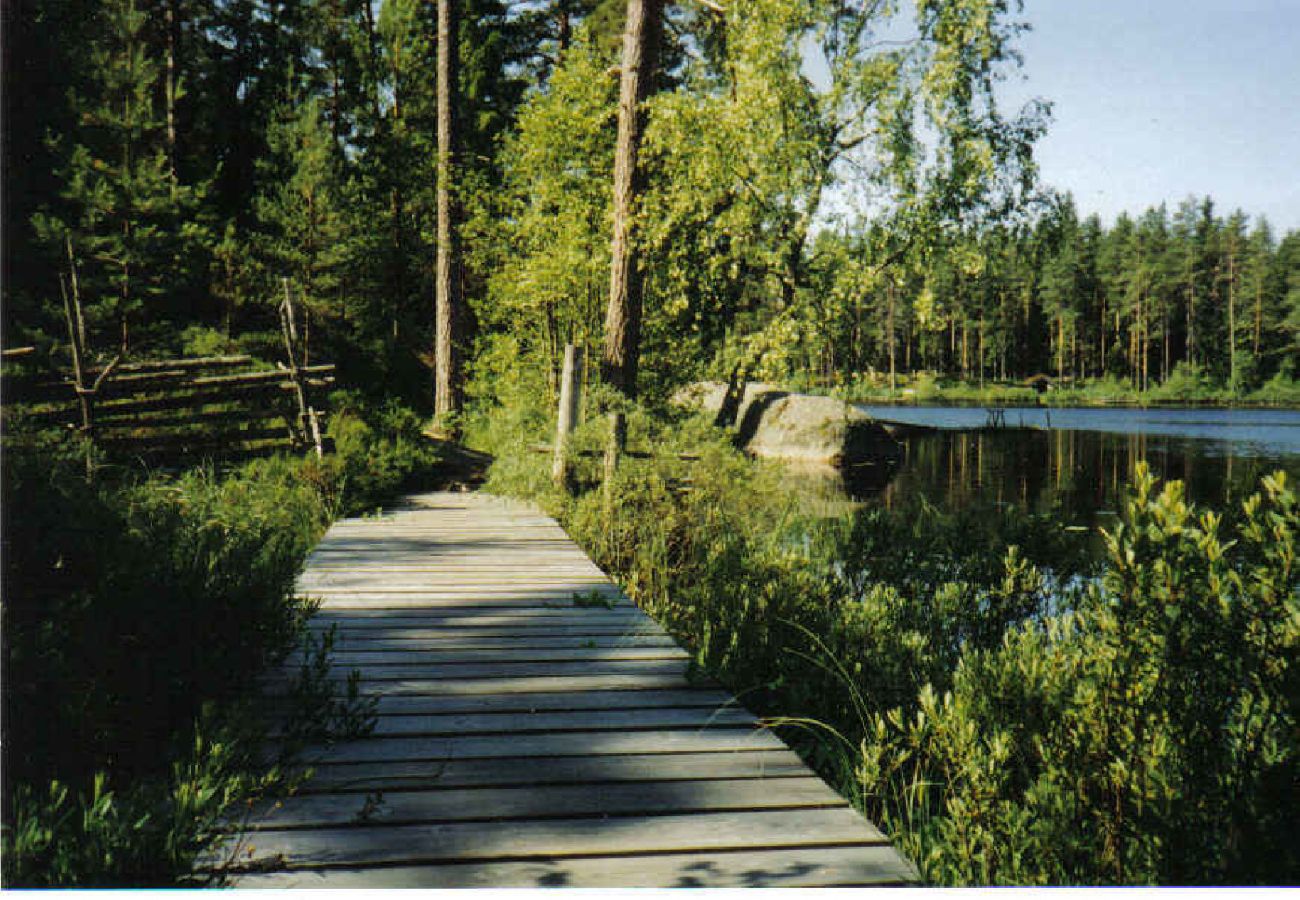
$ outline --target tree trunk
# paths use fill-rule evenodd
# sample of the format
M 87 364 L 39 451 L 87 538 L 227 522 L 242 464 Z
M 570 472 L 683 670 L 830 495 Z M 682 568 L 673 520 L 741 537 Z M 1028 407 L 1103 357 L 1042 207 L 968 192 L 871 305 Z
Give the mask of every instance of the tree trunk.
M 437 181 L 436 204 L 437 211 L 435 393 L 435 413 L 440 420 L 461 410 L 461 378 L 459 352 L 459 322 L 461 315 L 461 296 L 460 263 L 456 216 L 458 212 L 453 182 L 458 133 L 456 117 L 458 45 L 457 0 L 437 0 Z
M 1236 293 L 1235 289 L 1236 273 L 1235 247 L 1230 247 L 1228 262 L 1228 281 L 1227 285 L 1228 313 L 1228 336 L 1229 372 L 1230 376 L 1229 383 L 1232 390 L 1237 390 L 1237 374 L 1235 298 Z
M 633 250 L 633 218 L 642 180 L 638 165 L 639 144 L 644 123 L 642 104 L 649 92 L 661 26 L 662 0 L 628 0 L 621 75 L 617 138 L 613 180 L 613 224 L 610 289 L 605 326 L 602 371 L 603 379 L 628 396 L 635 396 L 641 322 L 643 282 Z
M 1256 285 L 1256 291 L 1254 311 L 1253 348 L 1253 356 L 1257 359 L 1260 353 L 1260 349 L 1263 314 L 1263 280 L 1262 275 Z
M 887 285 L 888 309 L 887 326 L 889 362 L 889 381 L 891 394 L 896 390 L 896 350 L 895 327 L 895 286 L 891 277 Z
M 166 135 L 169 170 L 172 182 L 172 191 L 175 191 L 177 176 L 177 135 L 176 120 L 177 80 L 176 67 L 179 21 L 177 10 L 179 0 L 167 0 L 164 11 L 166 36 L 166 74 L 165 81 Z

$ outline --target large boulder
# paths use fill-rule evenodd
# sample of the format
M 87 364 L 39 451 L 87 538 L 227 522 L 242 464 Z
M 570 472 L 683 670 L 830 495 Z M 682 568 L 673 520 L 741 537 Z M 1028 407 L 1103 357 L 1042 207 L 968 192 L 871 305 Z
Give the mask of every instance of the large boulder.
M 869 416 L 852 406 L 834 398 L 791 393 L 766 384 L 750 383 L 746 387 L 736 415 L 735 428 L 738 444 L 756 456 L 841 466 L 856 466 L 896 459 L 900 452 L 897 442 Z M 701 383 L 685 389 L 676 396 L 676 401 L 716 414 L 721 407 L 726 393 L 726 385 L 718 383 Z

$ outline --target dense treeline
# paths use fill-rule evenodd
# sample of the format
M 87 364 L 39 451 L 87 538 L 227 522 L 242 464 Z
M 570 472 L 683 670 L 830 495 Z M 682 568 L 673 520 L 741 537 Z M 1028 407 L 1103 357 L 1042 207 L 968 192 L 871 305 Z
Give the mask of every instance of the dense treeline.
M 1236 212 L 1223 217 L 1207 197 L 1104 224 L 1077 212 L 1072 200 L 1036 191 L 1030 150 L 1049 110 L 1037 102 L 1009 118 L 997 112 L 993 84 L 1021 26 L 1004 3 L 925 3 L 917 16 L 810 1 L 793 5 L 752 0 L 721 11 L 710 4 L 668 4 L 646 107 L 633 241 L 645 306 L 639 337 L 644 387 L 667 386 L 704 375 L 851 382 L 867 373 L 935 372 L 972 381 L 1017 379 L 1041 372 L 1066 378 L 1116 377 L 1144 390 L 1181 371 L 1241 393 L 1293 370 L 1300 327 L 1300 239 Z M 435 4 L 405 0 L 22 0 L 9 8 L 5 45 L 6 105 L 4 248 L 6 342 L 57 346 L 64 334 L 60 293 L 76 273 L 101 354 L 274 348 L 273 304 L 288 289 L 311 309 L 314 340 L 341 364 L 346 380 L 429 404 L 434 341 L 437 109 Z M 551 383 L 565 341 L 601 347 L 610 287 L 610 231 L 623 0 L 462 0 L 459 19 L 458 148 L 453 169 L 464 236 L 462 352 L 488 381 L 524 369 Z M 872 191 L 871 214 L 829 215 L 826 197 L 838 208 L 865 184 Z M 810 47 L 818 49 L 826 74 L 808 75 Z
M 345 381 L 429 403 L 436 218 L 437 22 L 433 3 L 346 0 L 24 0 L 11 6 L 5 46 L 6 78 L 26 89 L 6 93 L 5 299 L 6 343 L 35 343 L 55 362 L 65 330 L 61 292 L 76 288 L 86 298 L 92 343 L 102 356 L 230 349 L 273 352 L 275 302 L 289 290 L 310 309 L 312 339 L 340 364 Z M 1015 206 L 1033 182 L 1029 147 L 1045 123 L 1046 105 L 1034 102 L 1012 118 L 998 114 L 992 88 L 1021 26 L 1005 3 L 946 0 L 904 10 L 810 0 L 797 4 L 750 0 L 736 4 L 656 4 L 655 59 L 637 93 L 648 97 L 623 242 L 638 284 L 637 331 L 644 387 L 668 386 L 710 372 L 794 371 L 805 359 L 801 324 L 825 301 L 814 246 L 826 196 L 848 182 L 867 182 L 892 205 L 887 220 L 900 241 L 934 233 L 941 225 Z M 525 372 L 546 382 L 567 340 L 600 347 L 608 298 L 620 39 L 626 3 L 619 0 L 463 0 L 459 6 L 456 189 L 464 250 L 462 352 L 483 374 Z M 807 73 L 809 52 L 820 56 L 816 79 Z
M 384 385 L 388 392 L 426 399 L 433 323 L 435 80 L 436 23 L 433 4 L 402 0 L 375 4 L 351 0 L 22 0 L 6 8 L 5 79 L 21 89 L 5 91 L 4 323 L 7 344 L 34 343 L 48 351 L 65 340 L 61 294 L 77 276 L 94 345 L 102 355 L 208 351 L 236 343 L 244 350 L 274 352 L 274 304 L 288 289 L 311 310 L 314 340 L 339 360 L 355 385 Z M 587 0 L 510 4 L 496 0 L 466 0 L 460 22 L 462 151 L 455 162 L 470 206 L 501 180 L 495 150 L 528 86 L 541 83 L 564 51 L 579 18 L 616 34 L 618 3 Z M 471 291 L 481 272 L 465 272 Z
M 1018 379 L 1044 372 L 1064 379 L 1123 378 L 1139 391 L 1167 381 L 1176 371 L 1242 393 L 1276 376 L 1293 377 L 1300 330 L 1300 232 L 1291 232 L 1280 239 L 1268 222 L 1236 211 L 1225 217 L 1216 212 L 1212 198 L 1188 198 L 1171 214 L 1164 204 L 1133 218 L 1124 213 L 1107 229 L 1095 214 L 1081 219 L 1069 195 L 1053 199 L 1030 221 L 1020 224 L 1001 223 L 937 243 L 872 280 L 861 278 L 861 270 L 886 258 L 887 234 L 821 235 L 819 267 L 829 328 L 810 365 L 827 378 L 868 369 L 889 375 L 928 369 L 970 381 Z

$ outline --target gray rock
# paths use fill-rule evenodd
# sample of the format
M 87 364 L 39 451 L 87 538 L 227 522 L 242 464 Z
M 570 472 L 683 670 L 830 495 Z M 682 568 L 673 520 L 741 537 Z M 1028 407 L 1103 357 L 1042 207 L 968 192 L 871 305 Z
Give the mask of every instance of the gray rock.
M 735 428 L 738 444 L 755 456 L 827 464 L 843 467 L 895 459 L 900 452 L 897 442 L 869 416 L 852 406 L 834 398 L 791 393 L 767 384 L 749 383 L 746 388 L 737 414 Z M 727 388 L 724 384 L 713 382 L 691 385 L 674 396 L 674 402 L 716 414 L 722 403 Z

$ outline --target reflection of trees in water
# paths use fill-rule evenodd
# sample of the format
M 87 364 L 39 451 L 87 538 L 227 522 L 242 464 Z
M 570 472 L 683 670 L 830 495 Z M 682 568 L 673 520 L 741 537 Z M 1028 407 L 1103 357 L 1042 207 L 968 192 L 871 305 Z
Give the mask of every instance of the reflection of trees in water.
M 1266 457 L 1239 454 L 1229 443 L 1135 433 L 1121 434 L 1061 430 L 1037 431 L 1015 429 L 978 432 L 942 432 L 912 435 L 903 441 L 903 459 L 894 476 L 876 495 L 888 509 L 918 494 L 944 505 L 960 507 L 979 502 L 1010 503 L 1038 513 L 1055 513 L 1068 523 L 1093 524 L 1100 513 L 1117 511 L 1125 486 L 1130 483 L 1137 462 L 1145 459 L 1160 478 L 1184 480 L 1189 498 L 1219 508 L 1236 503 L 1257 489 L 1261 477 L 1281 467 L 1300 477 L 1300 456 Z

